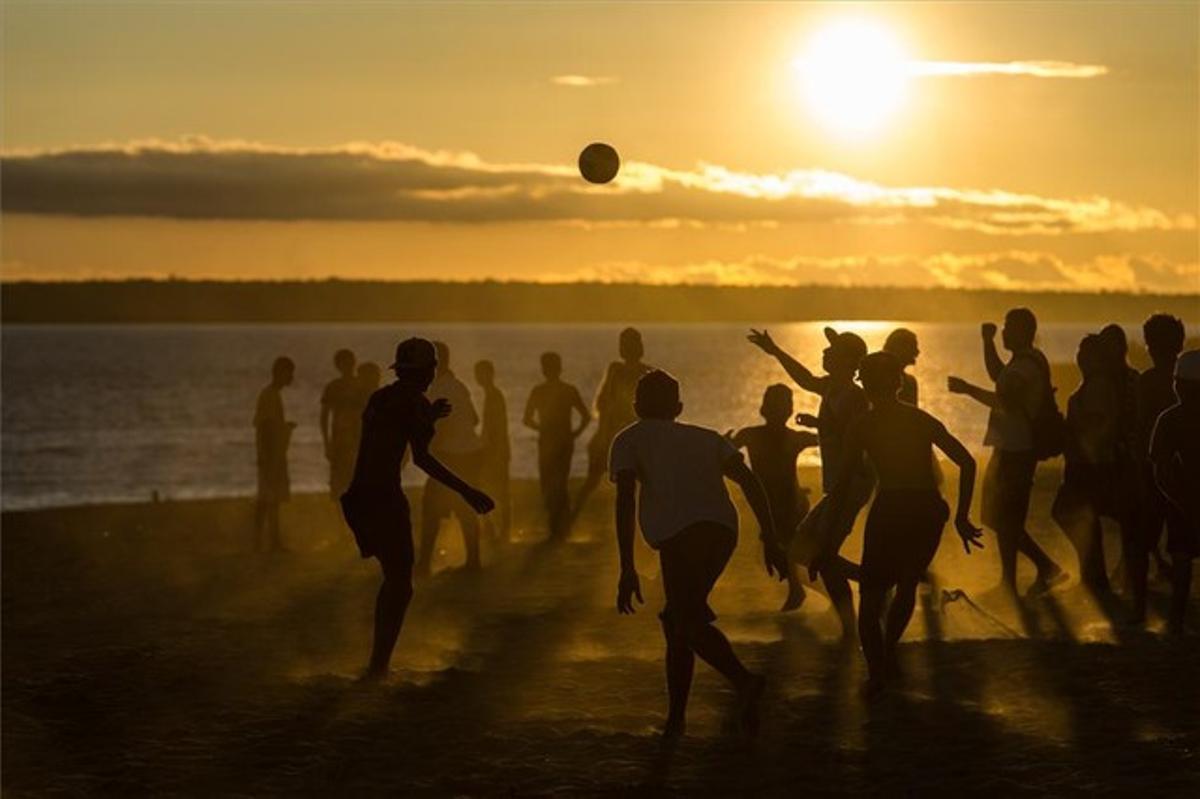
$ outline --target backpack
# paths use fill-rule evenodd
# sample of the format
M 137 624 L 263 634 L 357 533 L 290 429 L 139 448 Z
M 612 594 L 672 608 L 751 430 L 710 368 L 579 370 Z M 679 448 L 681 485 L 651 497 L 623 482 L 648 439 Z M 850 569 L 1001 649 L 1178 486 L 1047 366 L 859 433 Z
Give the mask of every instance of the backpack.
M 1034 456 L 1040 461 L 1046 460 L 1063 455 L 1068 435 L 1068 427 L 1064 416 L 1058 407 L 1048 365 L 1044 365 L 1040 359 L 1028 355 L 1016 357 L 1027 357 L 1035 363 L 1043 378 L 1038 406 L 1032 415 L 1025 414 L 1030 425 Z

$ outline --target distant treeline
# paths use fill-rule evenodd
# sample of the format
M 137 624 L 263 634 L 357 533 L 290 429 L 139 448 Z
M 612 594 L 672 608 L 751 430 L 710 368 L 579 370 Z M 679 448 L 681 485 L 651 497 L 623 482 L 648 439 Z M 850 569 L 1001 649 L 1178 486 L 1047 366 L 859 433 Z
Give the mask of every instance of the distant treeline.
M 1169 311 L 1191 322 L 1200 321 L 1200 295 L 1094 294 L 981 290 L 811 286 L 753 287 L 580 283 L 558 284 L 503 282 L 399 282 L 338 280 L 279 282 L 156 281 L 132 280 L 88 282 L 13 282 L 0 285 L 0 318 L 6 323 L 224 323 L 247 322 L 640 322 L 799 321 L 833 319 L 889 319 L 968 322 L 999 318 L 1007 308 L 1023 305 L 1033 308 L 1043 321 L 1140 321 L 1154 311 Z

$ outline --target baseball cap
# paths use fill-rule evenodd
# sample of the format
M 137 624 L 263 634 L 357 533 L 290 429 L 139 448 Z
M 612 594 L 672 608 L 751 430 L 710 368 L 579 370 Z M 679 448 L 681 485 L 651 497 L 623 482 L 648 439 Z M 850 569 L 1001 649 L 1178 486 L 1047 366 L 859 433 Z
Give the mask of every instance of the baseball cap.
M 438 362 L 433 344 L 424 338 L 412 337 L 399 343 L 396 348 L 394 362 L 388 367 L 397 371 L 432 367 Z
M 1175 365 L 1174 374 L 1175 378 L 1180 380 L 1200 382 L 1200 350 L 1191 350 L 1181 354 L 1178 358 Z
M 860 360 L 867 355 L 867 346 L 864 340 L 856 334 L 849 332 L 840 333 L 829 326 L 824 329 L 824 334 L 833 349 L 848 356 L 852 356 L 856 360 Z

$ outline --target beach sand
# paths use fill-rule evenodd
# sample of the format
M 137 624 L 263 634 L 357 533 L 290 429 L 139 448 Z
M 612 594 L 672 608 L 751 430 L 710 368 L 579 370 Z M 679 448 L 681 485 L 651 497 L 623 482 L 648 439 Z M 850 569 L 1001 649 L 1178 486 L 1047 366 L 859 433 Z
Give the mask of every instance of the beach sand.
M 515 485 L 517 541 L 485 547 L 485 572 L 477 577 L 452 570 L 462 557 L 457 530 L 445 529 L 433 579 L 419 584 L 388 683 L 357 685 L 369 646 L 377 566 L 360 559 L 327 496 L 297 496 L 282 516 L 290 554 L 253 553 L 248 498 L 4 513 L 3 519 L 3 790 L 6 795 L 488 795 L 794 795 L 876 791 L 888 794 L 1114 794 L 1197 795 L 1200 790 L 1200 645 L 1193 602 L 1191 638 L 1173 641 L 1162 634 L 1167 587 L 1155 582 L 1150 624 L 1139 631 L 1108 621 L 1123 609 L 1098 606 L 1072 583 L 1042 599 L 1015 606 L 979 598 L 998 578 L 994 537 L 968 559 L 949 531 L 934 566 L 947 588 L 962 588 L 978 604 L 921 602 L 902 649 L 905 685 L 876 704 L 864 705 L 857 692 L 865 673 L 860 655 L 835 646 L 837 624 L 815 592 L 797 614 L 778 614 L 785 590 L 762 572 L 753 523 L 746 520 L 738 553 L 712 598 L 722 625 L 745 660 L 770 679 L 762 734 L 752 743 L 727 730 L 732 696 L 714 672 L 698 665 L 687 737 L 673 748 L 662 748 L 655 733 L 666 706 L 656 611 L 661 600 L 656 561 L 646 548 L 638 551 L 647 606 L 631 619 L 613 610 L 616 562 L 609 494 L 598 494 L 571 542 L 555 547 L 542 545 L 535 486 Z M 1055 473 L 1042 468 L 1031 530 L 1075 573 L 1073 553 L 1046 515 Z M 857 532 L 848 553 L 861 551 Z

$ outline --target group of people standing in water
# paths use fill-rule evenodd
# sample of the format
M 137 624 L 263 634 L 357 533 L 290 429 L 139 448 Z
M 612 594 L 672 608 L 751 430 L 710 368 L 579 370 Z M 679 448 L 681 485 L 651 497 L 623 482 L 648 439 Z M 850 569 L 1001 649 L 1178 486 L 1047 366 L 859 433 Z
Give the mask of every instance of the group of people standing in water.
M 615 522 L 620 563 L 617 608 L 629 614 L 643 598 L 633 555 L 637 527 L 661 561 L 669 707 L 665 735 L 681 735 L 696 655 L 727 677 L 738 692 L 741 723 L 753 733 L 765 681 L 745 668 L 716 624 L 707 598 L 737 545 L 738 517 L 726 481 L 738 485 L 756 519 L 767 574 L 789 583 L 783 610 L 799 608 L 811 587 L 825 592 L 842 623 L 844 642 L 860 644 L 868 665 L 867 696 L 877 696 L 897 678 L 896 646 L 912 616 L 919 584 L 936 580 L 929 568 L 949 519 L 967 554 L 983 546 L 983 531 L 970 519 L 977 464 L 965 446 L 938 420 L 919 408 L 916 380 L 906 370 L 920 355 L 916 335 L 898 328 L 874 354 L 857 334 L 828 329 L 819 373 L 786 352 L 766 330 L 751 330 L 748 342 L 775 360 L 799 388 L 820 398 L 819 413 L 795 415 L 791 387 L 776 383 L 763 392 L 762 424 L 724 433 L 680 422 L 682 389 L 674 376 L 645 364 L 641 335 L 630 327 L 620 333 L 620 360 L 610 363 L 594 405 L 596 429 L 588 445 L 588 472 L 573 502 L 567 491 L 575 441 L 593 422 L 593 410 L 563 377 L 562 357 L 549 351 L 540 358 L 544 380 L 532 389 L 521 418 L 538 436 L 538 470 L 550 539 L 561 540 L 605 474 L 615 485 Z M 1083 339 L 1076 359 L 1083 380 L 1060 413 L 1048 361 L 1035 344 L 1038 321 L 1028 308 L 1008 312 L 1002 327 L 982 325 L 983 360 L 991 385 L 981 387 L 951 376 L 947 388 L 990 409 L 985 443 L 992 451 L 981 485 L 982 522 L 996 533 L 1002 592 L 1017 596 L 1017 554 L 1025 555 L 1037 569 L 1026 596 L 1042 595 L 1067 580 L 1067 572 L 1043 551 L 1025 529 L 1037 463 L 1062 454 L 1066 464 L 1051 514 L 1078 552 L 1080 584 L 1097 595 L 1112 593 L 1101 540 L 1101 518 L 1112 518 L 1121 529 L 1120 577 L 1132 596 L 1131 623 L 1144 621 L 1150 559 L 1171 575 L 1169 630 L 1183 634 L 1193 558 L 1200 552 L 1200 351 L 1183 352 L 1185 332 L 1180 319 L 1156 313 L 1142 327 L 1153 366 L 1141 375 L 1128 364 L 1125 331 L 1115 324 Z M 428 574 L 440 521 L 453 515 L 464 531 L 467 569 L 480 568 L 479 540 L 481 519 L 501 538 L 508 537 L 508 413 L 490 361 L 476 363 L 475 376 L 483 392 L 482 426 L 467 387 L 452 373 L 446 345 L 412 337 L 396 347 L 393 382 L 379 389 L 379 371 L 342 350 L 334 359 L 340 374 L 322 394 L 321 425 L 332 489 L 363 556 L 379 559 L 384 579 L 376 602 L 375 639 L 366 677 L 384 677 L 412 592 L 412 577 Z M 278 546 L 278 503 L 287 497 L 286 448 L 292 425 L 284 417 L 278 391 L 291 382 L 293 364 L 281 357 L 258 402 L 259 529 L 268 544 Z M 410 511 L 398 477 L 407 458 L 430 476 L 423 490 L 419 549 L 415 551 Z M 797 478 L 797 456 L 814 445 L 821 453 L 823 497 L 812 508 Z M 958 468 L 958 491 L 953 515 L 941 492 L 944 478 L 935 449 Z M 862 552 L 857 563 L 841 552 L 857 518 L 869 502 Z M 850 583 L 860 585 L 856 615 Z M 1158 549 L 1165 528 L 1168 557 Z

